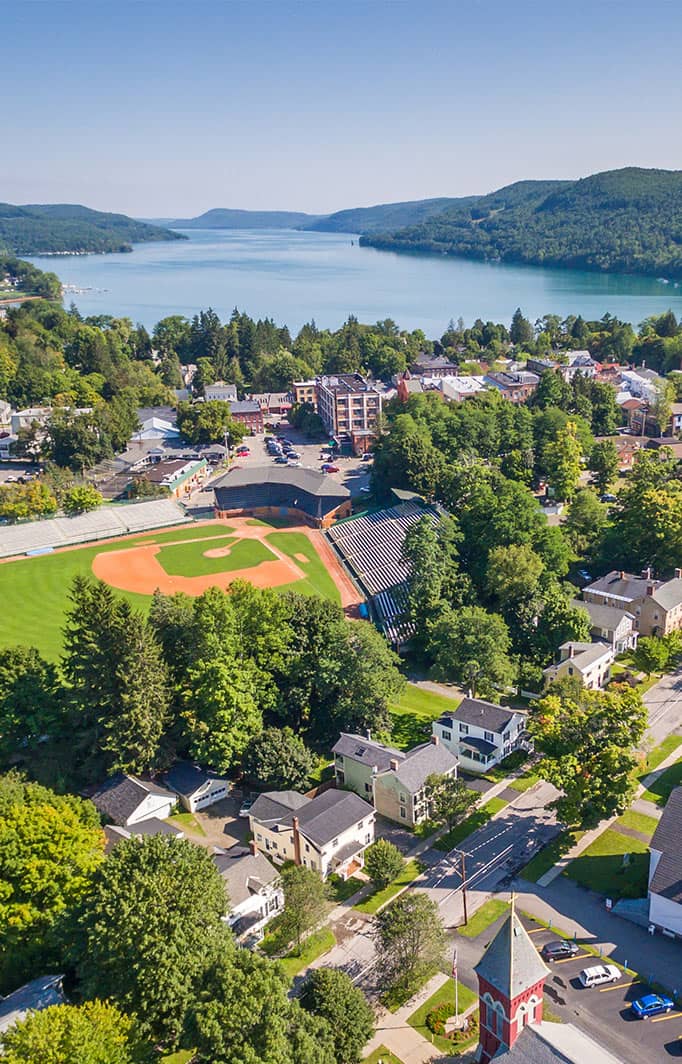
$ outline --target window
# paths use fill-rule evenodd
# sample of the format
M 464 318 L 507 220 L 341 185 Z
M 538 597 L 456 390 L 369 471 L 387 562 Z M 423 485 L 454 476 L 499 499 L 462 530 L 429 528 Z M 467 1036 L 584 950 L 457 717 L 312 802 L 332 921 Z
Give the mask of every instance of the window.
M 401 804 L 405 804 L 406 802 L 406 796 L 402 791 L 399 795 L 399 799 Z
M 305 852 L 308 853 L 310 852 L 310 847 L 308 843 L 306 841 L 305 846 Z
M 400 811 L 400 815 L 402 819 L 406 819 L 406 812 L 405 808 L 401 808 Z
M 452 734 L 451 732 L 446 730 L 442 730 L 442 736 L 443 740 L 448 741 L 452 740 Z
M 484 731 L 484 739 L 489 742 L 494 742 L 494 735 L 493 733 L 488 731 Z
M 370 794 L 372 789 L 370 783 L 365 782 L 364 786 L 365 792 L 365 793 Z
M 337 847 L 340 839 L 336 838 L 332 841 L 332 846 L 335 847 Z
M 368 833 L 365 836 L 365 845 L 369 845 L 371 841 L 371 835 L 372 834 Z
M 568 669 L 568 674 L 572 676 L 574 674 L 574 670 L 573 666 L 569 666 Z
M 263 840 L 262 835 L 259 833 L 257 833 L 256 837 L 257 841 L 262 842 Z
M 465 735 L 469 733 L 469 729 L 468 725 L 461 723 L 459 723 L 459 728 L 460 734 L 465 734 Z

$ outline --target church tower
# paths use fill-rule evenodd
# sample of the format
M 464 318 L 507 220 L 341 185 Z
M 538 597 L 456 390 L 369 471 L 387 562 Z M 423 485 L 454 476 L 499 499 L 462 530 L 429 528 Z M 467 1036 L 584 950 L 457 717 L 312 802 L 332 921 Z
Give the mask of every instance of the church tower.
M 550 971 L 542 960 L 515 911 L 513 896 L 509 914 L 475 969 L 479 984 L 479 1011 L 480 1027 L 479 1060 L 482 1064 L 488 1064 L 499 1051 L 511 1048 L 526 1026 L 537 1024 L 542 1020 L 544 982 Z

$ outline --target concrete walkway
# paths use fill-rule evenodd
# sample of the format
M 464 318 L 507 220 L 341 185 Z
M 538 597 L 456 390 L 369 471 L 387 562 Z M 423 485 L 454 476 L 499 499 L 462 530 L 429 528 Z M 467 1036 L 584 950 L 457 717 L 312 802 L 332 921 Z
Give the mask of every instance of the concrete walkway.
M 381 1009 L 377 1015 L 377 1023 L 375 1035 L 365 1048 L 365 1056 L 369 1055 L 376 1049 L 383 1045 L 396 1055 L 404 1064 L 428 1064 L 432 1061 L 462 1060 L 460 1057 L 446 1057 L 408 1023 L 409 1017 L 441 987 L 448 982 L 448 976 L 439 972 L 427 983 L 425 987 L 404 1006 L 394 1013 Z
M 606 830 L 617 820 L 619 816 L 615 816 L 603 821 L 596 827 L 585 833 L 578 841 L 551 869 L 538 879 L 538 887 L 548 887 L 566 868 L 571 861 L 578 857 Z M 676 763 L 680 758 L 680 748 L 674 751 L 659 765 L 657 769 L 647 775 L 637 787 L 633 803 L 640 801 L 642 795 L 669 766 Z M 649 801 L 645 801 L 647 806 L 652 805 Z M 648 815 L 655 815 L 652 811 Z

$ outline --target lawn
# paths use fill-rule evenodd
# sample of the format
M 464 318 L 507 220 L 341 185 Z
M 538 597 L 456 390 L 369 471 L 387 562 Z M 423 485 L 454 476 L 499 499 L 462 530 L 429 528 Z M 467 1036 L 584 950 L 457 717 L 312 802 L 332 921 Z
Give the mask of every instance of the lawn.
M 196 819 L 192 813 L 188 812 L 178 812 L 167 819 L 167 823 L 171 824 L 179 829 L 202 836 L 206 834 L 202 826 Z
M 558 835 L 547 845 L 541 849 L 519 873 L 521 877 L 531 882 L 536 882 L 557 863 L 560 859 L 582 836 L 584 832 L 567 830 Z
M 566 874 L 576 882 L 596 892 L 616 899 L 621 897 L 634 898 L 646 895 L 649 861 L 647 844 L 635 838 L 623 834 L 609 827 L 578 857 L 567 866 Z M 629 865 L 623 866 L 624 854 L 633 854 Z
M 483 932 L 508 910 L 508 903 L 495 898 L 491 898 L 473 914 L 466 925 L 462 926 L 457 929 L 458 933 L 468 938 L 475 938 Z
M 451 850 L 476 830 L 484 826 L 492 817 L 496 813 L 502 810 L 508 804 L 504 799 L 493 797 L 483 806 L 441 837 L 434 841 L 433 848 L 447 852 Z
M 160 1059 L 161 1064 L 188 1064 L 194 1055 L 195 1050 L 180 1050 L 176 1052 L 162 1057 Z
M 341 903 L 345 901 L 354 894 L 358 892 L 364 885 L 362 881 L 354 877 L 344 880 L 337 875 L 330 875 L 328 882 L 330 886 L 331 899 L 336 903 Z
M 677 786 L 682 784 L 682 760 L 680 760 L 664 770 L 660 775 L 641 796 L 642 797 L 651 801 L 661 807 L 665 806 L 672 790 Z
M 614 826 L 616 830 L 619 825 L 639 832 L 645 835 L 650 839 L 654 832 L 659 821 L 654 817 L 631 810 L 627 810 L 623 815 L 619 817 Z
M 300 955 L 292 951 L 279 961 L 287 975 L 291 980 L 300 972 L 309 966 L 312 962 L 332 948 L 337 943 L 332 931 L 326 927 L 307 937 L 302 944 Z
M 408 682 L 399 701 L 390 705 L 390 711 L 392 731 L 392 741 L 397 748 L 406 749 L 425 741 L 431 734 L 431 722 L 447 712 L 454 712 L 462 699 L 457 696 L 452 699 Z
M 369 915 L 374 915 L 384 905 L 399 893 L 415 879 L 421 872 L 422 866 L 418 860 L 412 859 L 406 863 L 397 877 L 383 889 L 374 893 L 368 898 L 358 903 L 354 908 Z
M 671 754 L 682 744 L 682 735 L 673 734 L 667 737 L 661 744 L 650 751 L 645 760 L 638 778 L 641 782 L 645 776 L 654 770 Z
M 437 1035 L 433 1035 L 426 1025 L 426 1017 L 428 1013 L 441 1003 L 451 1004 L 454 1016 L 455 990 L 453 979 L 450 979 L 440 988 L 421 1006 L 409 1017 L 408 1023 L 412 1027 L 428 1041 L 433 1043 L 441 1052 L 446 1053 L 462 1052 L 470 1043 L 464 1043 L 458 1046 L 454 1046 L 451 1040 Z M 458 981 L 458 1004 L 460 1012 L 468 1008 L 477 1001 L 478 995 Z M 478 1039 L 471 1039 L 472 1044 Z
M 363 1059 L 363 1064 L 404 1064 L 401 1060 L 382 1045 L 369 1056 Z
M 529 771 L 521 776 L 513 780 L 509 783 L 509 787 L 514 790 L 520 792 L 524 792 L 538 782 L 541 778 L 537 772 Z
M 218 557 L 206 557 L 205 553 L 213 544 L 200 541 L 167 546 L 162 549 L 157 556 L 157 561 L 168 575 L 191 576 L 211 575 L 253 567 L 263 562 L 276 560 L 276 556 L 263 544 L 259 540 L 241 539 L 226 537 L 216 546 L 223 547 L 230 547 L 229 555 Z
M 340 594 L 337 587 L 310 539 L 302 532 L 273 532 L 266 537 L 268 543 L 292 559 L 305 575 L 305 579 L 281 586 L 279 591 L 294 590 L 299 593 L 320 595 L 340 604 Z M 303 561 L 295 555 L 303 555 L 307 560 Z

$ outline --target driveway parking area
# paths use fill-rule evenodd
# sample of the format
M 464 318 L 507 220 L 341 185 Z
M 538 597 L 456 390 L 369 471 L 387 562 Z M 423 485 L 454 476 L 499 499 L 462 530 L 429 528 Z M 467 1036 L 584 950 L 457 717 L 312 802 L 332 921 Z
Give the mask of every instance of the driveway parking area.
M 671 1057 L 682 1056 L 682 1011 L 674 1010 L 670 1013 L 646 1020 L 636 1019 L 631 1011 L 632 1001 L 653 991 L 648 985 L 624 973 L 618 982 L 591 989 L 583 989 L 578 976 L 584 968 L 610 962 L 608 957 L 601 959 L 582 949 L 575 957 L 556 961 L 550 965 L 550 972 L 545 985 L 545 1002 L 548 1009 L 564 1020 L 582 1027 L 626 1064 L 640 1064 L 663 1061 Z M 556 934 L 525 919 L 524 923 L 539 951 L 548 942 L 557 938 Z M 636 958 L 631 958 L 630 964 L 636 968 Z
M 364 462 L 358 457 L 339 457 L 332 462 L 339 467 L 339 472 L 326 474 L 331 478 L 343 484 L 347 487 L 353 496 L 360 496 L 364 494 L 361 489 L 368 486 L 371 462 Z M 300 454 L 300 466 L 320 472 L 323 461 L 322 454 L 327 452 L 327 447 L 320 443 L 311 443 L 297 430 L 286 426 L 276 431 L 275 435 L 283 436 L 291 442 L 296 452 Z M 250 448 L 250 455 L 234 459 L 234 465 L 247 468 L 272 465 L 274 461 L 266 449 L 264 434 L 245 438 L 243 442 Z
M 249 830 L 249 818 L 239 818 L 238 813 L 241 799 L 233 798 L 226 798 L 202 810 L 196 812 L 192 815 L 203 831 L 204 835 L 192 835 L 193 840 L 210 847 L 215 846 L 226 849 L 237 843 L 245 843 Z M 185 830 L 188 835 L 192 834 L 190 827 Z

